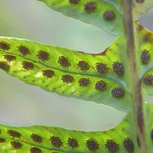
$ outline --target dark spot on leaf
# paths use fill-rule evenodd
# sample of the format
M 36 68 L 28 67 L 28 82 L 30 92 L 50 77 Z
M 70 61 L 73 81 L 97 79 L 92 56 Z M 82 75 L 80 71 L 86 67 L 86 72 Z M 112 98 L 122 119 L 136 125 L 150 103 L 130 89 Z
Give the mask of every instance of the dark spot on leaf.
M 40 60 L 45 61 L 49 59 L 49 53 L 45 52 L 47 51 L 40 50 L 38 53 L 38 55 L 37 55 Z
M 80 80 L 79 78 L 78 84 L 79 82 L 79 86 L 86 87 L 89 85 L 90 81 L 89 79 L 85 78 L 81 78 Z
M 62 146 L 62 142 L 60 138 L 58 137 L 52 136 L 50 139 L 52 145 L 59 148 Z
M 151 132 L 151 138 L 153 142 L 153 129 Z
M 4 42 L 0 42 L 0 49 L 7 50 L 11 49 L 10 48 L 10 45 Z
M 69 67 L 70 66 L 70 62 L 69 61 L 66 57 L 62 56 L 58 58 L 60 59 L 58 61 L 61 66 L 65 68 Z
M 70 138 L 68 140 L 68 144 L 72 149 L 73 147 L 73 149 L 78 147 L 78 141 L 76 139 Z
M 42 153 L 42 152 L 39 148 L 33 147 L 30 149 L 30 153 Z
M 144 79 L 144 83 L 147 85 L 153 85 L 153 75 L 147 75 Z
M 118 87 L 119 88 L 113 88 L 111 92 L 113 97 L 119 98 L 124 96 L 124 90 L 123 89 Z
M 102 81 L 98 81 L 95 85 L 95 89 L 101 91 L 105 90 L 107 86 L 106 82 L 105 82 L 101 80 Z
M 131 139 L 127 138 L 126 138 L 123 143 L 124 146 L 128 152 L 133 152 L 134 150 L 134 145 Z
M 78 4 L 80 0 L 69 0 L 70 4 Z
M 99 145 L 96 140 L 90 139 L 86 141 L 86 145 L 89 150 L 92 151 L 97 151 L 99 149 Z
M 7 133 L 14 138 L 20 138 L 21 136 L 21 134 L 13 130 L 8 130 Z
M 142 3 L 146 0 L 136 0 L 137 3 Z
M 0 139 L 0 143 L 2 143 L 6 141 L 5 139 L 1 138 Z
M 84 61 L 79 61 L 78 66 L 82 71 L 87 71 L 89 68 L 90 67 L 88 63 Z
M 87 2 L 84 6 L 84 10 L 88 13 L 94 12 L 96 10 L 97 6 L 98 5 L 94 2 L 90 1 L 91 2 Z
M 103 18 L 107 21 L 110 21 L 115 19 L 115 13 L 114 12 L 110 10 L 106 10 L 103 14 Z
M 116 74 L 120 76 L 122 76 L 124 73 L 124 69 L 122 63 L 116 62 L 113 64 L 113 69 Z
M 22 45 L 18 47 L 19 52 L 23 55 L 26 55 L 30 53 L 29 49 L 26 47 Z
M 0 69 L 1 69 L 7 72 L 9 71 L 10 67 L 6 62 L 0 62 Z
M 75 80 L 74 79 L 72 76 L 68 75 L 63 75 L 62 78 L 63 82 L 67 83 L 71 83 Z
M 20 149 L 22 146 L 22 144 L 18 142 L 14 141 L 12 141 L 11 144 L 14 149 Z
M 119 145 L 115 142 L 112 140 L 107 140 L 105 145 L 108 150 L 112 153 L 114 153 L 118 151 L 119 149 Z
M 50 70 L 45 70 L 41 73 L 43 73 L 43 75 L 49 78 L 51 78 L 55 75 L 54 71 Z
M 146 50 L 144 50 L 141 55 L 141 60 L 143 64 L 148 64 L 150 60 L 151 57 L 148 51 Z
M 17 59 L 16 58 L 16 57 L 11 55 L 4 55 L 4 58 L 9 62 Z
M 42 141 L 42 137 L 39 136 L 35 134 L 33 134 L 32 133 L 31 138 L 34 142 L 41 143 Z
M 24 61 L 22 64 L 24 69 L 30 70 L 34 69 L 34 64 L 30 62 Z
M 108 71 L 108 66 L 107 68 L 106 64 L 101 63 L 97 63 L 96 67 L 98 72 L 102 74 L 103 73 L 107 73 Z

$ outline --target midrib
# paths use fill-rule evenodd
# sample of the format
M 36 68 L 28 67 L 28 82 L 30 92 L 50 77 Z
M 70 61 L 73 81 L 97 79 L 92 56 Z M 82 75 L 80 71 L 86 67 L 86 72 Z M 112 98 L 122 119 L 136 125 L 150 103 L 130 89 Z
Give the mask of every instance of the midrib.
M 129 81 L 129 86 L 131 94 L 131 99 L 132 105 L 131 103 L 132 108 L 131 111 L 133 115 L 133 119 L 134 123 L 133 125 L 134 127 L 132 128 L 134 133 L 135 143 L 136 141 L 137 146 L 135 146 L 135 153 L 150 153 L 148 147 L 147 142 L 147 138 L 145 125 L 144 118 L 144 103 L 141 92 L 141 80 L 139 74 L 138 60 L 138 56 L 140 56 L 139 45 L 137 42 L 138 36 L 137 38 L 137 34 L 136 25 L 134 21 L 132 12 L 133 6 L 133 0 L 123 0 L 123 8 L 124 12 L 123 15 L 124 24 L 125 32 L 124 30 L 126 42 L 126 55 L 128 60 L 129 70 L 128 75 L 129 73 L 129 77 L 128 83 Z

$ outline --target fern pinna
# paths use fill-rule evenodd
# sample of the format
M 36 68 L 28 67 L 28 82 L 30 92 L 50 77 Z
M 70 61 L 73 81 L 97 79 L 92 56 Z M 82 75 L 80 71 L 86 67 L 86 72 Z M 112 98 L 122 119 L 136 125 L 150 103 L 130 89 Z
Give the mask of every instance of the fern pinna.
M 11 127 L 0 124 L 0 153 L 60 153 L 64 152 L 79 153 L 89 153 L 93 152 L 98 153 L 153 153 L 153 106 L 145 101 L 152 96 L 153 82 L 153 62 L 152 58 L 153 54 L 153 35 L 137 22 L 147 11 L 153 7 L 153 0 L 62 0 L 39 0 L 54 10 L 61 12 L 66 15 L 83 21 L 90 24 L 100 27 L 116 36 L 116 39 L 110 47 L 100 54 L 89 54 L 75 51 L 64 48 L 42 44 L 22 39 L 0 37 L 0 68 L 9 74 L 17 77 L 27 83 L 32 85 L 36 85 L 48 91 L 55 92 L 64 96 L 74 97 L 101 104 L 105 104 L 127 113 L 126 117 L 123 120 L 118 126 L 107 131 L 91 132 L 68 130 L 56 127 L 37 126 L 23 127 Z

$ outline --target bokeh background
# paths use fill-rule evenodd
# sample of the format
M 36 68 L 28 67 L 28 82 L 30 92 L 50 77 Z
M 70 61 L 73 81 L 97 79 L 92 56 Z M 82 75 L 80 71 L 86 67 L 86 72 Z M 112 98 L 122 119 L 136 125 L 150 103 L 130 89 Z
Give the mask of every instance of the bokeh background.
M 38 87 L 28 85 L 14 77 L 9 76 L 4 72 L 0 70 L 0 123 L 4 124 L 20 126 L 24 126 L 36 124 L 39 125 L 45 125 L 60 126 L 65 128 L 83 130 L 102 130 L 111 128 L 119 123 L 125 115 L 125 113 L 116 110 L 110 107 L 80 100 L 71 98 L 62 97 L 54 93 L 50 93 L 43 90 Z M 42 3 L 35 0 L 0 0 L 0 36 L 17 37 L 54 45 L 81 51 L 95 53 L 100 53 L 112 43 L 115 37 L 109 34 L 101 29 L 64 16 L 64 15 L 51 10 Z M 153 10 L 140 20 L 141 24 L 145 25 L 150 31 L 153 31 Z

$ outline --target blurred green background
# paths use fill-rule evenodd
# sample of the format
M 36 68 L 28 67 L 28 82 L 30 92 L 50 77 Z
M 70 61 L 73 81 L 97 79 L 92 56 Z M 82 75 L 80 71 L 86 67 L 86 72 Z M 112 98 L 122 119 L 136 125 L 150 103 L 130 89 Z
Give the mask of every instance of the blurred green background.
M 56 94 L 47 92 L 37 87 L 25 84 L 16 78 L 9 76 L 4 72 L 0 70 L 0 123 L 21 126 L 37 124 L 59 126 L 66 128 L 84 130 L 101 130 L 110 128 L 120 122 L 125 115 L 125 114 L 110 107 L 104 105 L 100 105 L 90 102 L 86 102 L 78 99 L 62 97 Z M 98 28 L 64 16 L 62 14 L 52 11 L 42 3 L 35 0 L 0 0 L 0 36 L 17 37 L 54 45 L 68 48 L 80 51 L 95 53 L 101 52 L 112 43 L 115 37 Z M 150 30 L 153 31 L 153 11 L 139 21 Z

